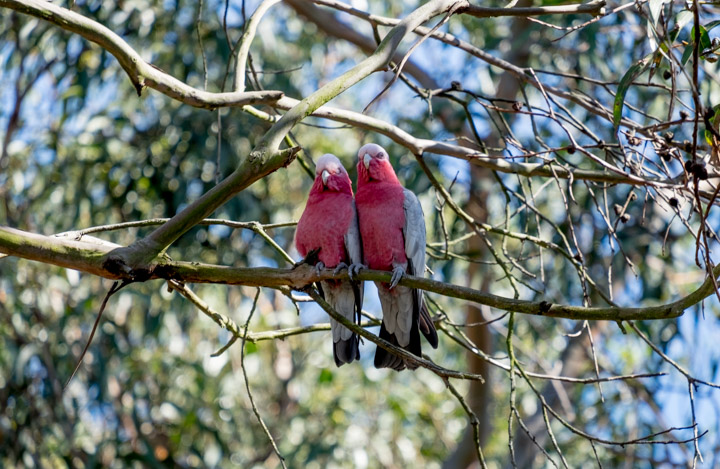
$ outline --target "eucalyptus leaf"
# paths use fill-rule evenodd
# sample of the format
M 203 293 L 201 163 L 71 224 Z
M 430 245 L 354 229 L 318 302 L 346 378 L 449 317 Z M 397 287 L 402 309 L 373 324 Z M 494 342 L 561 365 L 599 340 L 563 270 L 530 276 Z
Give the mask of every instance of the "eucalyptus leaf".
M 633 65 L 628 69 L 620 81 L 615 97 L 613 108 L 613 122 L 616 132 L 622 119 L 622 113 L 626 94 L 635 79 L 643 73 L 648 67 L 651 62 L 652 54 L 650 54 Z

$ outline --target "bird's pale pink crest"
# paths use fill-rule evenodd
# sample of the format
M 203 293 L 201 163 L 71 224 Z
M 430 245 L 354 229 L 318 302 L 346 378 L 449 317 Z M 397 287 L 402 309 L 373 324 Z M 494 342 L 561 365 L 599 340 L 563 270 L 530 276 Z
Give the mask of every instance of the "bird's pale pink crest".
M 349 193 L 352 197 L 352 183 L 346 170 L 342 164 L 336 156 L 331 154 L 325 154 L 318 159 L 315 172 L 316 176 L 310 195 L 322 192 L 332 192 Z M 325 176 L 322 175 L 326 172 Z

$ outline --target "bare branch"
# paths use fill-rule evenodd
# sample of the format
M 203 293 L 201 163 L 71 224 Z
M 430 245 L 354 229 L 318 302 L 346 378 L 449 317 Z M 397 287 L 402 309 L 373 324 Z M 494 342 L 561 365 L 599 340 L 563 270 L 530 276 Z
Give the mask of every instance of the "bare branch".
M 114 280 L 119 278 L 138 281 L 153 279 L 177 280 L 190 283 L 213 283 L 235 285 L 278 287 L 288 286 L 299 289 L 319 280 L 348 278 L 346 271 L 335 274 L 330 268 L 318 273 L 310 265 L 300 265 L 291 269 L 278 269 L 263 267 L 249 268 L 229 267 L 191 262 L 177 262 L 162 260 L 154 265 L 140 265 L 139 270 L 146 276 L 140 279 L 107 266 L 106 256 L 113 247 L 105 245 L 44 236 L 6 227 L 0 227 L 0 253 L 6 254 L 82 271 Z M 624 321 L 643 319 L 668 319 L 681 316 L 685 310 L 714 293 L 713 279 L 709 277 L 692 293 L 668 304 L 636 308 L 611 306 L 603 307 L 587 307 L 553 304 L 544 300 L 539 302 L 507 298 L 469 288 L 420 277 L 404 276 L 400 284 L 450 297 L 462 299 L 508 311 L 557 318 Z M 357 276 L 359 280 L 368 281 L 390 282 L 391 272 L 363 270 Z M 715 266 L 714 275 L 720 275 L 720 266 Z
M 250 313 L 243 329 L 245 332 L 242 338 L 241 351 L 241 365 L 247 393 L 253 411 L 266 436 L 270 442 L 275 453 L 279 459 L 282 467 L 286 469 L 285 457 L 281 454 L 273 437 L 267 426 L 262 418 L 260 413 L 256 405 L 252 394 L 245 364 L 245 350 L 246 338 L 249 324 L 255 311 L 260 293 L 260 288 L 258 288 Z
M 416 356 L 408 351 L 393 344 L 369 332 L 334 310 L 315 290 L 311 288 L 306 291 L 329 316 L 355 333 L 384 349 L 400 357 L 404 360 L 409 361 L 434 373 L 445 380 L 449 378 L 463 379 L 484 382 L 483 377 L 477 374 L 452 370 L 440 366 L 429 360 Z
M 0 7 L 7 8 L 48 21 L 66 30 L 80 35 L 86 39 L 99 45 L 114 56 L 128 75 L 140 96 L 143 87 L 152 88 L 172 98 L 194 107 L 210 109 L 229 106 L 241 106 L 253 104 L 266 104 L 274 102 L 284 94 L 279 91 L 264 91 L 221 93 L 213 93 L 194 88 L 175 78 L 143 60 L 140 54 L 119 36 L 103 25 L 72 11 L 46 1 L 34 0 L 0 0 Z
M 484 7 L 471 5 L 462 11 L 462 13 L 479 18 L 517 16 L 522 17 L 526 17 L 556 14 L 566 15 L 571 14 L 588 14 L 596 16 L 605 14 L 604 8 L 606 4 L 605 0 L 595 0 L 585 4 L 527 7 L 506 8 L 494 7 Z
M 255 35 L 261 19 L 268 10 L 274 5 L 280 2 L 280 0 L 264 0 L 258 7 L 245 26 L 245 29 L 241 38 L 236 59 L 236 65 L 233 84 L 233 92 L 243 92 L 245 89 L 245 72 L 250 46 Z

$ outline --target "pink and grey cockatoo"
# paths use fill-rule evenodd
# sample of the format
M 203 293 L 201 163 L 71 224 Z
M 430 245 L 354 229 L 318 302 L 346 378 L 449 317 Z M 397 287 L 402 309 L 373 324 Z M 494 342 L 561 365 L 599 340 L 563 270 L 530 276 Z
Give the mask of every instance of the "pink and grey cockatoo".
M 425 268 L 426 229 L 422 208 L 416 196 L 400 184 L 390 163 L 387 151 L 377 144 L 366 144 L 358 152 L 358 179 L 356 201 L 365 265 L 371 269 L 393 271 L 391 284 L 376 282 L 383 315 L 380 337 L 421 357 L 420 330 L 433 347 L 437 349 L 438 339 L 436 331 L 425 304 L 422 291 L 398 285 L 404 273 L 423 277 Z M 375 366 L 379 368 L 388 367 L 399 371 L 405 368 L 417 367 L 378 346 L 375 357 Z
M 348 173 L 337 157 L 331 154 L 326 154 L 318 159 L 316 167 L 316 176 L 304 211 L 297 225 L 295 241 L 299 253 L 305 258 L 311 251 L 318 250 L 318 261 L 315 265 L 315 269 L 335 268 L 336 272 L 347 267 L 351 279 L 361 266 L 362 260 L 362 249 L 351 183 Z M 328 302 L 335 310 L 346 318 L 359 324 L 363 292 L 361 284 L 346 280 L 326 280 L 320 282 L 322 293 Z M 338 367 L 360 358 L 357 335 L 331 318 L 331 329 L 333 340 L 333 350 L 335 362 Z

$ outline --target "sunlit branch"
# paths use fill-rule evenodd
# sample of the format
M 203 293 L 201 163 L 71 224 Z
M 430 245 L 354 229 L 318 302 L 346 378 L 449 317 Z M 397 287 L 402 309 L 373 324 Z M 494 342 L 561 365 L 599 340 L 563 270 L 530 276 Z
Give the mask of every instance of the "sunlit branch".
M 445 380 L 449 378 L 471 380 L 483 382 L 483 378 L 478 374 L 447 369 L 421 357 L 416 356 L 408 351 L 393 344 L 369 332 L 365 329 L 346 318 L 332 308 L 327 301 L 312 288 L 308 288 L 307 292 L 326 313 L 332 318 L 355 333 L 384 349 L 400 357 L 405 360 L 427 369 Z
M 233 92 L 243 92 L 245 89 L 245 72 L 251 43 L 255 36 L 260 21 L 266 12 L 274 5 L 281 0 L 264 0 L 258 7 L 254 13 L 245 25 L 243 34 L 240 40 L 239 47 L 237 52 L 235 73 L 233 79 Z
M 461 9 L 460 12 L 477 18 L 500 17 L 520 17 L 539 16 L 553 14 L 560 14 L 564 15 L 573 14 L 579 14 L 602 15 L 606 1 L 600 0 L 582 4 L 576 4 L 552 6 L 528 7 L 501 8 L 499 7 L 483 7 L 474 5 L 470 5 Z M 329 7 L 357 16 L 366 15 L 365 13 L 341 2 L 330 0 L 312 0 L 313 3 Z M 376 18 L 376 15 L 367 15 L 371 19 Z
M 160 225 L 171 219 L 168 218 L 155 218 L 151 219 L 141 220 L 104 225 L 101 225 L 79 230 L 61 233 L 55 236 L 62 236 L 73 239 L 79 240 L 89 234 L 134 228 L 148 227 Z M 298 222 L 294 221 L 265 224 L 261 224 L 255 221 L 247 222 L 240 222 L 231 220 L 207 218 L 198 223 L 198 225 L 207 226 L 219 225 L 237 229 L 246 229 L 254 231 L 259 228 L 266 230 L 279 228 L 296 226 Z
M 231 106 L 242 106 L 251 104 L 272 103 L 284 94 L 279 91 L 265 91 L 214 93 L 194 88 L 166 73 L 143 59 L 141 55 L 119 36 L 103 25 L 84 16 L 46 1 L 36 0 L 0 0 L 0 6 L 48 21 L 68 31 L 78 34 L 88 40 L 97 44 L 115 57 L 126 72 L 140 95 L 143 87 L 152 88 L 176 100 L 195 107 L 210 109 Z
M 233 285 L 262 286 L 275 288 L 289 286 L 296 289 L 301 289 L 310 284 L 321 280 L 347 278 L 347 272 L 334 273 L 328 269 L 319 273 L 311 266 L 304 264 L 291 269 L 280 269 L 264 267 L 230 267 L 192 262 L 176 262 L 162 259 L 158 263 L 139 266 L 145 277 L 138 278 L 107 267 L 106 256 L 112 246 L 44 236 L 6 227 L 0 227 L 0 253 L 82 271 L 107 278 L 141 281 L 152 279 L 176 280 L 189 283 L 212 283 Z M 698 303 L 714 292 L 713 280 L 709 277 L 693 292 L 671 303 L 644 307 L 588 307 L 554 304 L 546 300 L 536 302 L 502 297 L 470 288 L 420 277 L 404 276 L 400 284 L 438 294 L 486 305 L 494 308 L 526 314 L 580 320 L 604 320 L 623 321 L 643 319 L 668 319 L 681 316 L 686 309 Z M 389 282 L 392 273 L 372 270 L 362 270 L 358 275 L 359 280 Z M 720 275 L 720 266 L 714 269 L 714 275 Z
M 253 304 L 244 327 L 244 334 L 242 338 L 241 349 L 241 356 L 240 361 L 247 394 L 250 401 L 251 407 L 263 431 L 270 442 L 274 452 L 280 460 L 281 466 L 285 469 L 287 468 L 285 461 L 285 458 L 279 450 L 274 438 L 264 421 L 255 403 L 251 390 L 245 362 L 245 350 L 246 340 L 249 324 L 255 311 L 260 293 L 260 288 L 258 288 Z
M 605 0 L 596 0 L 585 4 L 527 7 L 514 7 L 510 8 L 500 7 L 484 7 L 472 5 L 462 11 L 462 13 L 479 18 L 517 16 L 522 17 L 526 17 L 557 14 L 561 15 L 578 14 L 588 14 L 596 16 L 604 14 Z

